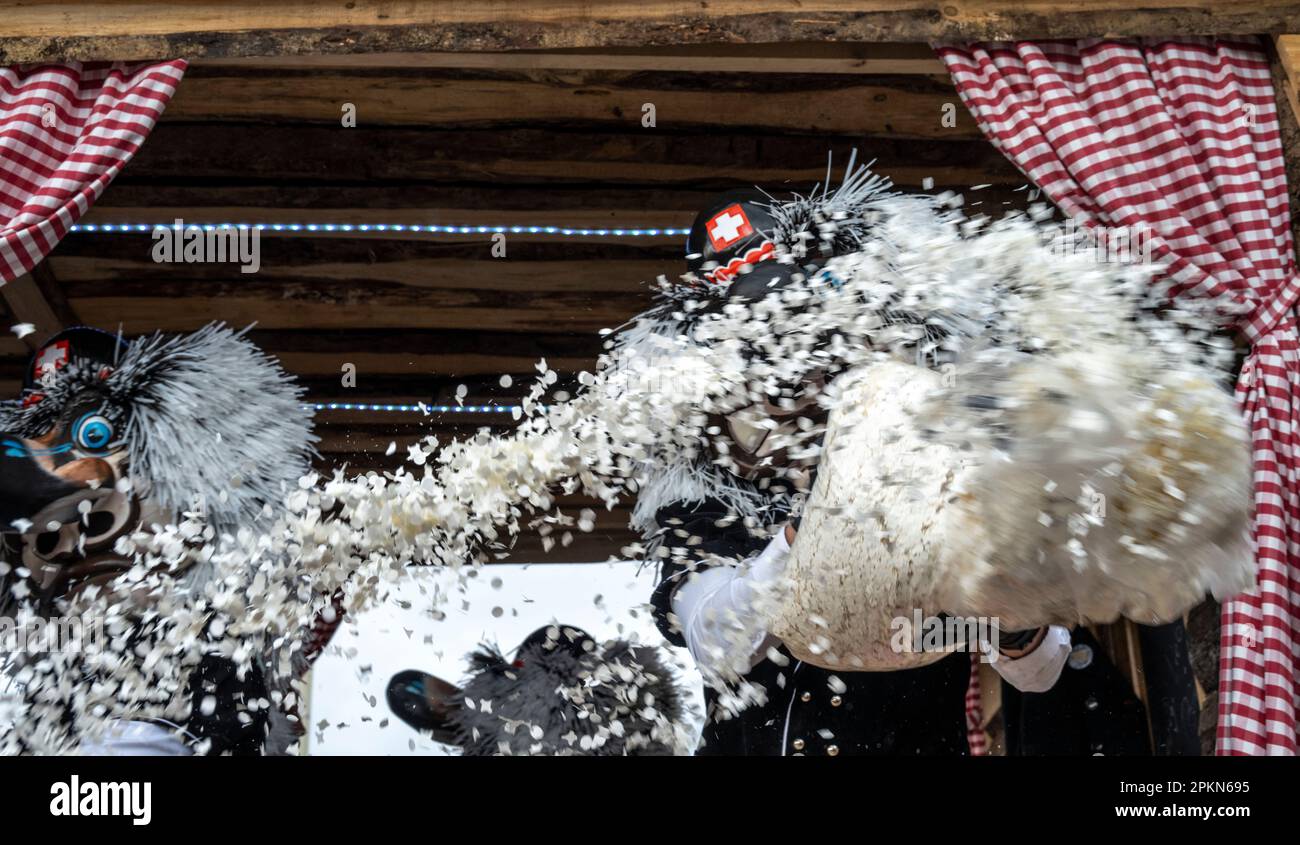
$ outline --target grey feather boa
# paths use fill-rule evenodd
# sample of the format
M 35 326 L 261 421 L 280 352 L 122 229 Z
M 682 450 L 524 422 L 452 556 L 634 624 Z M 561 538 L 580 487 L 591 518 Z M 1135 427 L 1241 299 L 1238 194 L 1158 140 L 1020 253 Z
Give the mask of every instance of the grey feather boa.
M 615 641 L 601 645 L 572 629 L 553 627 L 547 640 L 524 643 L 511 661 L 496 647 L 484 646 L 470 657 L 472 677 L 463 687 L 463 700 L 451 711 L 449 721 L 466 756 L 524 755 L 575 756 L 672 755 L 681 749 L 680 727 L 683 707 L 671 670 L 661 662 L 656 649 Z

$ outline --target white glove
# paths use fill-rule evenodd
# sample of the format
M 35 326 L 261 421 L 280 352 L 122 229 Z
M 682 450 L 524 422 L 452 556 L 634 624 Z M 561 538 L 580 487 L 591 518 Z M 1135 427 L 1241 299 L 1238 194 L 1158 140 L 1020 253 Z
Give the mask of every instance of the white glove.
M 175 735 L 175 731 L 154 723 L 135 721 L 113 721 L 101 737 L 84 739 L 80 745 L 80 753 L 84 756 L 193 756 L 193 751 Z
M 1052 688 L 1060 676 L 1071 649 L 1070 631 L 1062 626 L 1052 625 L 1048 630 L 1039 644 L 1034 650 L 1018 658 L 1011 658 L 1000 654 L 991 662 L 993 667 L 1003 679 L 1022 692 L 1044 692 Z
M 716 566 L 690 576 L 674 593 L 671 602 L 673 611 L 682 626 L 684 639 L 706 680 L 729 679 L 746 674 L 762 657 L 764 645 L 768 638 L 766 605 L 772 601 L 784 573 L 790 550 L 782 529 L 759 555 L 738 566 Z

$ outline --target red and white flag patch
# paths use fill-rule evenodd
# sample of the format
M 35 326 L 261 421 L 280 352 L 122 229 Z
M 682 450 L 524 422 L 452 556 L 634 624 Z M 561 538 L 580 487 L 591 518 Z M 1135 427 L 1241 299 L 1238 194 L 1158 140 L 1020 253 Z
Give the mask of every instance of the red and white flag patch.
M 44 348 L 36 360 L 34 366 L 33 378 L 38 380 L 47 373 L 59 370 L 68 363 L 70 355 L 70 341 L 62 340 L 51 344 Z
M 752 234 L 754 230 L 741 205 L 735 203 L 721 211 L 708 221 L 706 225 L 706 231 L 713 247 L 716 251 L 721 251 Z

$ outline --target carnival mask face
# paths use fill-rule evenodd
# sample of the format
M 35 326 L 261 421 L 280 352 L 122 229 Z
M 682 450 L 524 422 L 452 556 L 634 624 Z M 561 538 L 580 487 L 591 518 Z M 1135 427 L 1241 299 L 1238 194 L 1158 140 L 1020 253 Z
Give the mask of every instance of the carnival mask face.
M 47 602 L 91 584 L 104 584 L 130 566 L 128 562 L 112 552 L 116 539 L 138 525 L 141 510 L 138 498 L 125 480 L 127 453 L 115 420 L 121 417 L 99 397 L 88 393 L 72 400 L 45 433 L 25 437 L 17 434 L 0 435 L 0 499 L 4 504 L 4 519 L 8 557 L 28 570 L 33 587 Z
M 16 521 L 29 521 L 43 527 L 47 522 L 66 522 L 77 518 L 80 501 L 106 498 L 113 491 L 123 450 L 111 418 L 92 396 L 71 404 L 47 431 L 33 436 L 6 434 L 0 439 L 3 455 L 0 471 L 0 498 L 5 506 L 0 518 L 9 527 Z
M 290 376 L 241 334 L 215 323 L 186 336 L 153 335 L 126 342 L 112 334 L 81 326 L 58 333 L 35 354 L 21 402 L 0 407 L 0 523 L 12 565 L 17 554 L 44 598 L 51 599 L 81 585 L 110 580 L 127 562 L 111 557 L 116 539 L 140 525 L 170 522 L 179 514 L 201 508 L 207 524 L 218 531 L 253 522 L 307 470 L 312 453 L 311 416 Z
M 50 523 L 20 535 L 7 535 L 18 539 L 11 547 L 17 555 L 43 598 L 48 601 L 75 594 L 80 590 L 93 585 L 104 586 L 131 567 L 131 562 L 114 551 L 115 541 L 140 524 L 141 506 L 137 496 L 116 492 L 92 502 L 88 511 L 78 520 L 66 523 Z

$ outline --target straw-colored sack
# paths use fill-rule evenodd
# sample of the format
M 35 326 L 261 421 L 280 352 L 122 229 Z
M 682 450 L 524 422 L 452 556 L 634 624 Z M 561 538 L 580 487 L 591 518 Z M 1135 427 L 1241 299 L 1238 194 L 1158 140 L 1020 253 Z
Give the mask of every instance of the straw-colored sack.
M 921 435 L 947 413 L 962 415 L 965 394 L 957 390 L 955 403 L 934 402 L 942 377 L 932 370 L 892 361 L 870 365 L 841 376 L 815 484 L 788 562 L 788 581 L 771 628 L 797 658 L 828 668 L 887 671 L 924 665 L 945 656 L 945 651 L 916 650 L 915 621 L 945 614 L 1011 630 L 1055 623 L 1110 622 L 1122 615 L 1147 625 L 1176 619 L 1210 593 L 1220 598 L 1249 587 L 1253 577 L 1247 534 L 1250 510 L 1250 466 L 1247 434 L 1229 394 L 1195 372 L 1142 373 L 1119 353 L 1111 361 L 1095 350 L 1087 356 L 1030 356 L 983 382 L 976 373 L 955 375 L 979 394 L 995 393 L 1006 409 L 998 419 L 1004 442 L 996 449 L 984 440 Z
M 923 368 L 888 362 L 842 377 L 840 400 L 831 415 L 817 478 L 786 569 L 790 585 L 773 629 L 797 658 L 828 668 L 885 670 L 917 667 L 944 657 L 943 653 L 897 652 L 890 646 L 902 619 L 910 624 L 918 607 L 926 615 L 938 614 L 939 559 L 944 540 L 940 516 L 949 499 L 955 474 L 963 471 L 952 449 L 922 441 L 911 415 L 938 384 L 939 374 Z

